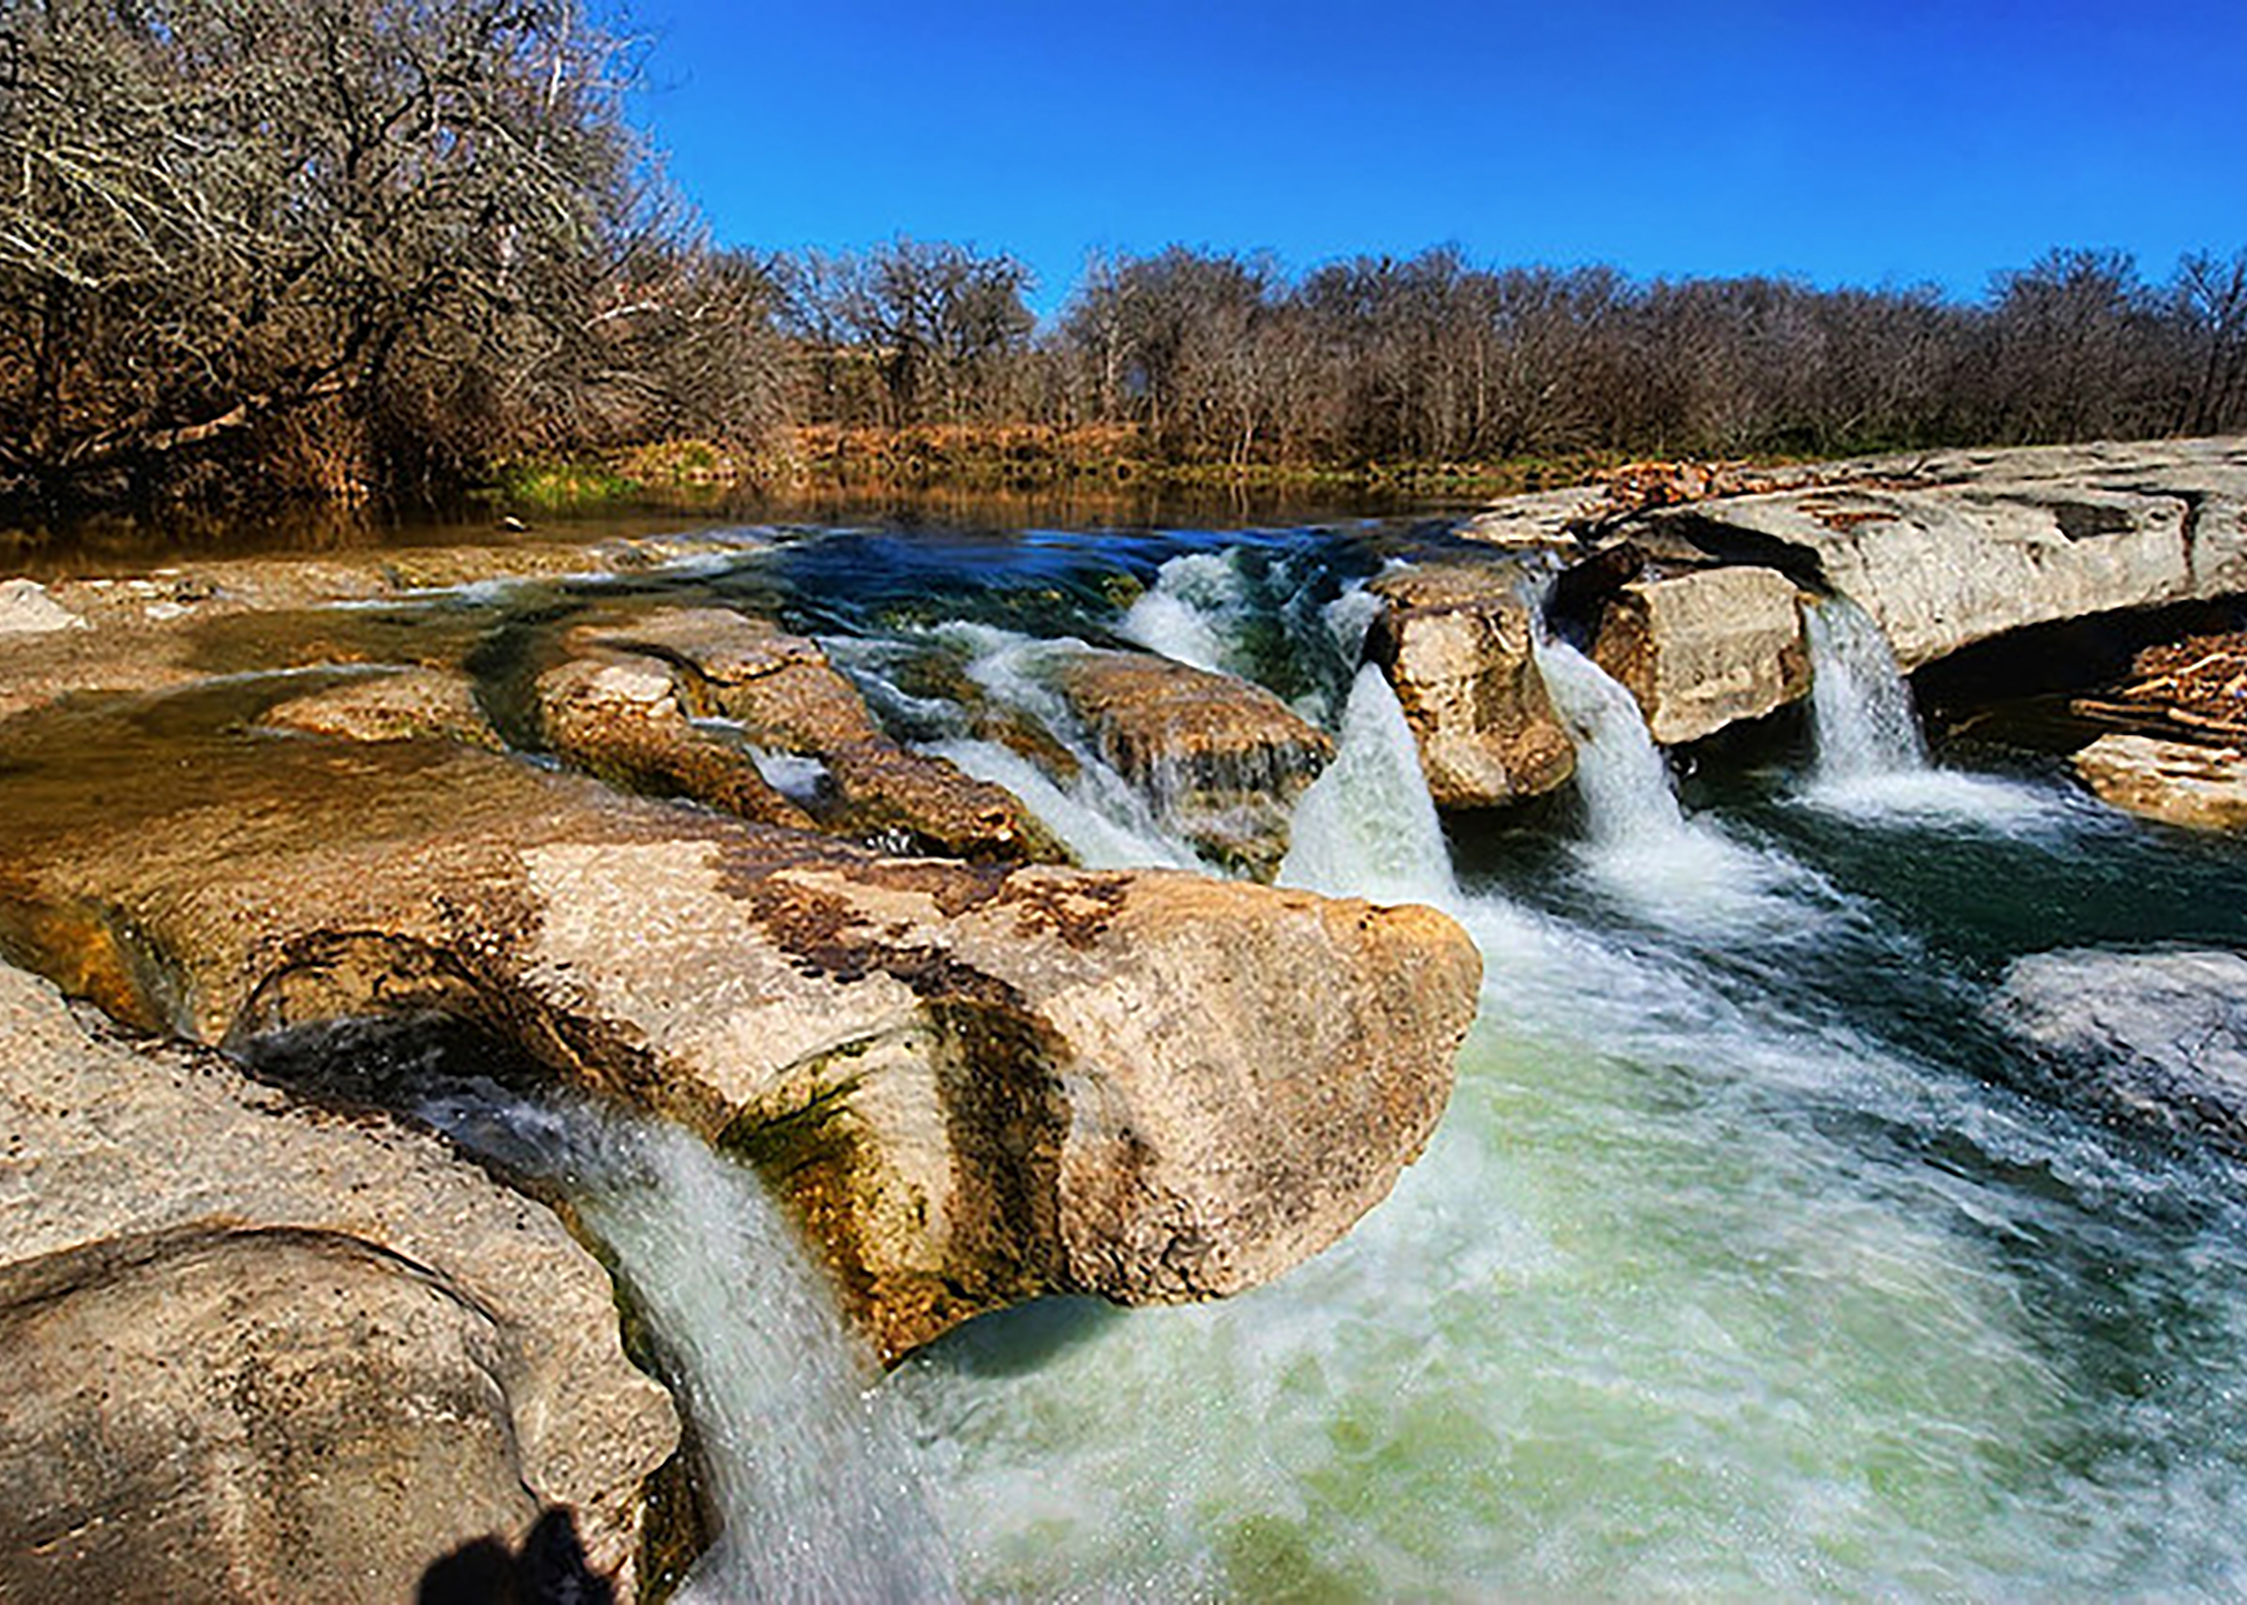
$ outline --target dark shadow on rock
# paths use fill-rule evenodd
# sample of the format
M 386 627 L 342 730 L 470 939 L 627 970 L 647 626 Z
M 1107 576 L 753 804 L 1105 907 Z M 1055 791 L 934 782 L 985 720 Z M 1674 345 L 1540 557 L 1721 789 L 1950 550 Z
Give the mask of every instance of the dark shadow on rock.
M 571 1511 L 561 1506 L 549 1507 L 529 1531 L 518 1553 L 491 1536 L 475 1540 L 433 1562 L 423 1576 L 416 1595 L 417 1605 L 614 1605 L 616 1595 L 611 1581 L 589 1569 Z

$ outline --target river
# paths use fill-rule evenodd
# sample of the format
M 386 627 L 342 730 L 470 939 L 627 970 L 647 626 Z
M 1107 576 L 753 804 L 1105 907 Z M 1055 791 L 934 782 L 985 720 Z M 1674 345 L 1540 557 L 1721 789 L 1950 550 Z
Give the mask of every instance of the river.
M 1561 642 L 1545 646 L 1544 671 L 1585 752 L 1575 794 L 1509 818 L 1438 823 L 1384 684 L 1353 671 L 1370 609 L 1362 583 L 1408 542 L 1394 525 L 1255 533 L 809 532 L 728 565 L 604 586 L 752 603 L 821 638 L 897 734 L 1019 789 L 1088 864 L 1192 863 L 1192 849 L 1082 745 L 1066 785 L 979 736 L 949 684 L 1075 736 L 1041 687 L 1041 663 L 1080 644 L 1138 644 L 1254 677 L 1341 737 L 1341 757 L 1301 803 L 1284 879 L 1323 890 L 1444 905 L 1482 947 L 1487 979 L 1448 1115 L 1427 1154 L 1348 1239 L 1274 1285 L 1210 1307 L 1131 1311 L 1058 1300 L 974 1322 L 877 1382 L 862 1366 L 800 1362 L 841 1342 L 776 1222 L 742 1227 L 744 1176 L 696 1145 L 577 1109 L 480 1108 L 429 1092 L 423 1112 L 576 1182 L 658 1329 L 696 1417 L 731 1537 L 693 1579 L 694 1597 L 1361 1598 L 2234 1597 L 2247 1588 L 2247 1206 L 2238 1160 L 2125 1115 L 2093 1090 L 2081 1043 L 2168 1035 L 2176 955 L 2247 950 L 2247 850 L 2113 815 L 2032 754 L 1927 751 L 1880 644 L 1844 613 L 1819 620 L 1820 705 L 1729 761 L 1675 776 L 1611 684 Z M 2247 1039 L 2238 999 L 2217 1000 L 2210 1052 Z

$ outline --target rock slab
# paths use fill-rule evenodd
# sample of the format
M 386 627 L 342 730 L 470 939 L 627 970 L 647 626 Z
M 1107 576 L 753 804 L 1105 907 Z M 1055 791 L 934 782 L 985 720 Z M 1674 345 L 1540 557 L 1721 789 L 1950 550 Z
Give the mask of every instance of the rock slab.
M 0 1597 L 409 1599 L 432 1563 L 480 1538 L 515 1544 L 556 1506 L 567 1510 L 589 1566 L 632 1593 L 646 1479 L 676 1451 L 680 1432 L 668 1395 L 624 1359 L 609 1278 L 546 1209 L 505 1189 L 427 1136 L 374 1116 L 348 1118 L 296 1103 L 201 1052 L 134 1048 L 83 1028 L 47 983 L 0 965 L 0 1397 L 0 1459 L 10 1483 L 0 1507 Z

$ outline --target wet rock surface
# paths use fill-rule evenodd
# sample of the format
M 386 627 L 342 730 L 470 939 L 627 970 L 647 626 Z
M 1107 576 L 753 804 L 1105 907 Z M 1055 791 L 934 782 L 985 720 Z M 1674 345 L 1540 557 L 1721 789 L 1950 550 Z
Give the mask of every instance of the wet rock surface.
M 545 1208 L 509 1191 L 435 1140 L 379 1116 L 331 1114 L 254 1084 L 205 1051 L 130 1044 L 77 1020 L 47 983 L 0 964 L 0 1390 L 0 1464 L 8 1467 L 8 1498 L 0 1503 L 0 1594 L 9 1597 L 406 1599 L 443 1557 L 479 1540 L 513 1545 L 540 1524 L 566 1531 L 582 1569 L 632 1594 L 646 1479 L 676 1451 L 680 1430 L 667 1394 L 624 1359 L 608 1277 Z
M 1535 625 L 1529 604 L 1516 594 L 1519 574 L 1501 565 L 1458 562 L 1428 564 L 1381 577 L 1370 587 L 1384 602 L 1366 641 L 1365 656 L 1386 674 L 1414 733 L 1431 793 L 1440 808 L 1490 807 L 1557 790 L 1574 772 L 1574 747 L 1552 708 L 1534 658 Z
M 1480 961 L 1458 927 L 1426 909 L 1391 910 L 1197 878 L 877 859 L 820 838 L 618 797 L 602 786 L 448 743 L 245 742 L 229 732 L 241 709 L 180 707 L 154 747 L 146 705 L 122 698 L 112 707 L 74 706 L 0 725 L 14 806 L 0 822 L 0 941 L 125 1019 L 233 1045 L 317 1020 L 430 1009 L 476 1021 L 566 1078 L 659 1111 L 756 1156 L 813 1229 L 860 1324 L 893 1356 L 979 1311 L 1052 1290 L 1138 1302 L 1216 1296 L 1269 1278 L 1332 1240 L 1384 1194 L 1433 1129 L 1474 1004 Z M 156 763 L 166 787 L 136 783 Z
M 540 678 L 537 695 L 548 741 L 559 754 L 595 774 L 631 789 L 686 796 L 754 821 L 814 830 L 892 850 L 1001 861 L 1060 861 L 1067 856 L 1016 798 L 1002 788 L 970 778 L 948 762 L 908 751 L 885 736 L 858 693 L 815 643 L 763 620 L 722 609 L 660 609 L 616 623 L 594 622 L 568 632 L 569 658 Z M 803 795 L 788 797 L 763 776 L 759 753 L 813 760 L 819 781 Z M 695 720 L 723 719 L 732 729 L 719 731 Z
M 2000 1021 L 2047 1051 L 2062 1075 L 2141 1119 L 2182 1132 L 2215 1136 L 2236 1147 L 2247 1146 L 2247 956 L 2228 951 L 2188 949 L 2135 953 L 2085 949 L 2038 954 L 2017 961 L 2008 972 L 1996 1006 Z
M 1095 651 L 1067 655 L 1056 669 L 1057 688 L 1089 732 L 1102 759 L 1149 799 L 1161 819 L 1213 862 L 1269 881 L 1287 852 L 1289 821 L 1295 802 L 1334 756 L 1333 740 L 1293 712 L 1275 695 L 1236 676 L 1195 668 L 1150 654 Z

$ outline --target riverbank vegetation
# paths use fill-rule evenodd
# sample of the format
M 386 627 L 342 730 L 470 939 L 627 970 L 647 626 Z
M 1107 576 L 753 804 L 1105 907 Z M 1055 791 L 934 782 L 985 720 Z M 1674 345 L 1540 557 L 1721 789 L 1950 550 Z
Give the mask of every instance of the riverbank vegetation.
M 1637 280 L 1610 266 L 1484 266 L 1451 247 L 1288 270 L 1266 256 L 1200 247 L 1095 256 L 1042 324 L 1028 267 L 1003 252 L 900 238 L 857 252 L 725 250 L 708 241 L 623 112 L 632 50 L 564 0 L 11 0 L 0 7 L 0 490 L 18 521 L 54 521 L 88 508 L 303 497 L 399 500 L 487 485 L 532 508 L 770 481 L 1017 484 L 1089 480 L 1321 480 L 1474 493 L 1558 483 L 1633 456 L 1831 456 L 1871 450 L 2223 432 L 2247 427 L 2247 253 L 2191 255 L 2159 281 L 2122 253 L 2067 248 L 1994 276 L 1983 299 L 1963 303 L 1929 287 L 1823 288 L 1779 277 Z

